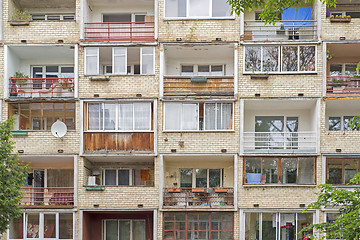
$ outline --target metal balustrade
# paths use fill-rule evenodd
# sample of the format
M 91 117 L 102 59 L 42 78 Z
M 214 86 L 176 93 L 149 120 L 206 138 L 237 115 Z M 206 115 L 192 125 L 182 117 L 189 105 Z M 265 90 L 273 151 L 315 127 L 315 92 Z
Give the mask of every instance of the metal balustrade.
M 23 207 L 34 207 L 51 206 L 58 207 L 65 206 L 69 207 L 74 205 L 74 187 L 37 187 L 25 186 L 27 187 L 22 187 L 20 191 L 23 195 L 23 197 L 19 205 Z
M 327 76 L 327 94 L 334 95 L 340 94 L 341 95 L 355 95 L 353 94 L 359 95 L 360 93 L 360 76 Z

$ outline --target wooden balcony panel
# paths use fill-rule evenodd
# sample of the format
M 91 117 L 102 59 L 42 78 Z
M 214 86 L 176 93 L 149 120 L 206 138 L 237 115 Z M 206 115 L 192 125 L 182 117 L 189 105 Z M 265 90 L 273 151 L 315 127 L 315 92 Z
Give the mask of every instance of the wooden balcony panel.
M 85 132 L 84 135 L 84 146 L 85 152 L 105 152 L 112 151 L 110 152 L 128 151 L 153 152 L 154 150 L 154 132 L 136 132 L 130 133 L 108 132 Z
M 186 77 L 180 76 L 182 77 L 164 77 L 164 95 L 216 95 L 225 96 L 234 94 L 234 78 L 232 77 Z M 205 81 L 192 81 L 192 78 L 195 79 L 202 78 L 207 80 Z

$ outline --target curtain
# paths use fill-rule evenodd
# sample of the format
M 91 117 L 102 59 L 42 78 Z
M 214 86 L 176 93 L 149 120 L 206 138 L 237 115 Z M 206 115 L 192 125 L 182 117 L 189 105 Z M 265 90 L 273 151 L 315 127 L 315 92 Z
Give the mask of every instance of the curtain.
M 106 240 L 118 240 L 118 221 L 116 220 L 106 220 L 105 225 L 106 223 Z
M 100 73 L 98 71 L 99 67 L 98 58 L 99 52 L 99 48 L 87 48 L 85 49 L 86 65 L 86 75 L 95 75 Z
M 135 130 L 150 130 L 150 124 L 151 108 L 151 104 L 149 103 L 134 103 L 134 110 L 135 126 Z
M 74 173 L 73 169 L 48 169 L 47 172 L 47 186 L 50 187 L 73 187 L 74 185 Z
M 116 116 L 116 104 L 109 104 L 105 103 L 104 106 L 104 129 L 107 130 L 115 130 Z
M 119 130 L 133 130 L 133 104 L 129 103 L 131 104 L 119 104 Z
M 103 119 L 102 112 L 102 104 L 100 103 L 89 103 L 88 106 L 88 129 L 91 130 L 101 130 L 102 128 L 102 117 Z
M 214 103 L 206 103 L 205 106 L 205 130 L 215 130 L 215 108 L 216 104 Z
M 126 74 L 127 72 L 127 49 L 125 48 L 113 48 L 113 74 Z
M 180 103 L 165 103 L 165 130 L 180 130 L 181 122 L 181 110 L 182 104 Z
M 142 58 L 141 67 L 141 74 L 154 74 L 154 48 L 152 47 L 144 47 L 142 48 L 141 49 L 141 60 Z
M 222 107 L 221 108 L 222 121 L 220 127 L 218 121 L 218 129 L 232 129 L 232 105 L 231 103 L 227 103 L 225 104 L 221 104 Z
M 198 122 L 198 114 L 197 107 L 198 105 L 194 103 L 195 104 L 182 104 L 182 130 L 197 130 Z
M 119 223 L 119 236 L 121 240 L 130 240 L 130 220 L 120 220 Z

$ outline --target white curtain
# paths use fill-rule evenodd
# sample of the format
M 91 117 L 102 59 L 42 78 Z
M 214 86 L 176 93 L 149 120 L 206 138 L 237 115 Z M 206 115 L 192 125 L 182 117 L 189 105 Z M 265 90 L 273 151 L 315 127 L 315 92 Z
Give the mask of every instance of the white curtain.
M 89 103 L 88 106 L 88 130 L 102 130 L 102 104 L 100 103 Z
M 181 125 L 181 110 L 182 104 L 180 103 L 165 103 L 165 130 L 182 130 L 180 129 Z
M 113 48 L 113 74 L 127 74 L 127 49 L 125 48 Z
M 104 129 L 107 130 L 115 130 L 116 116 L 116 104 L 106 104 L 105 102 L 104 106 L 104 110 L 103 108 L 104 114 Z
M 195 104 L 182 104 L 182 130 L 197 130 L 198 128 L 198 111 L 197 107 L 198 105 L 194 103 Z
M 217 128 L 224 130 L 233 128 L 232 127 L 232 104 L 230 103 L 224 103 L 222 104 L 221 105 L 221 112 L 222 118 L 221 125 Z M 218 123 L 219 125 L 219 122 Z
M 215 130 L 215 103 L 206 103 L 205 106 L 205 130 Z
M 133 130 L 133 104 L 129 103 L 131 104 L 119 104 L 119 122 L 118 126 L 119 130 Z
M 150 125 L 151 108 L 151 104 L 149 103 L 134 103 L 134 108 L 135 130 L 149 130 L 151 129 Z
M 154 74 L 154 47 L 142 47 L 141 50 L 141 74 L 147 75 Z
M 99 55 L 99 48 L 86 48 L 85 51 L 86 66 L 86 70 L 85 75 L 95 75 L 99 74 L 99 63 L 98 59 Z

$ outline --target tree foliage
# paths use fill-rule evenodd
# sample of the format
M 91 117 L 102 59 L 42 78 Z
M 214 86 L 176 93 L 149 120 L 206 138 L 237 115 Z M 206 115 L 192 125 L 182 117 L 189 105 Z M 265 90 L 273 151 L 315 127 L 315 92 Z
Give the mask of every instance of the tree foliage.
M 304 4 L 311 3 L 315 2 L 315 0 L 228 0 L 227 2 L 230 4 L 234 12 L 238 15 L 242 12 L 250 11 L 256 9 L 261 9 L 262 13 L 260 15 L 260 19 L 267 23 L 274 23 L 279 21 L 279 16 L 283 11 L 285 9 L 290 7 L 294 8 L 298 8 L 304 5 Z M 321 4 L 325 4 L 329 7 L 336 7 L 337 1 L 335 0 L 321 0 Z
M 22 197 L 22 194 L 20 193 L 20 189 L 24 184 L 25 179 L 27 175 L 27 166 L 19 162 L 17 155 L 12 153 L 13 151 L 13 143 L 11 130 L 13 125 L 13 118 L 4 122 L 0 122 L 0 157 L 1 161 L 0 168 L 0 234 L 5 232 L 11 220 L 20 216 L 21 212 L 22 211 L 18 208 L 18 204 Z
M 333 222 L 327 222 L 316 224 L 312 224 L 303 229 L 302 232 L 313 229 L 317 230 L 320 234 L 319 236 L 312 235 L 310 239 L 326 239 L 326 233 L 328 239 L 330 235 L 332 239 L 342 239 L 351 240 L 360 239 L 360 187 L 354 187 L 354 189 L 349 189 L 336 187 L 329 184 L 318 185 L 320 191 L 316 193 L 318 197 L 317 201 L 309 205 L 305 211 L 309 209 L 319 209 L 321 208 L 338 210 L 338 214 L 336 220 Z M 350 184 L 357 184 L 360 180 L 360 172 L 350 181 Z

